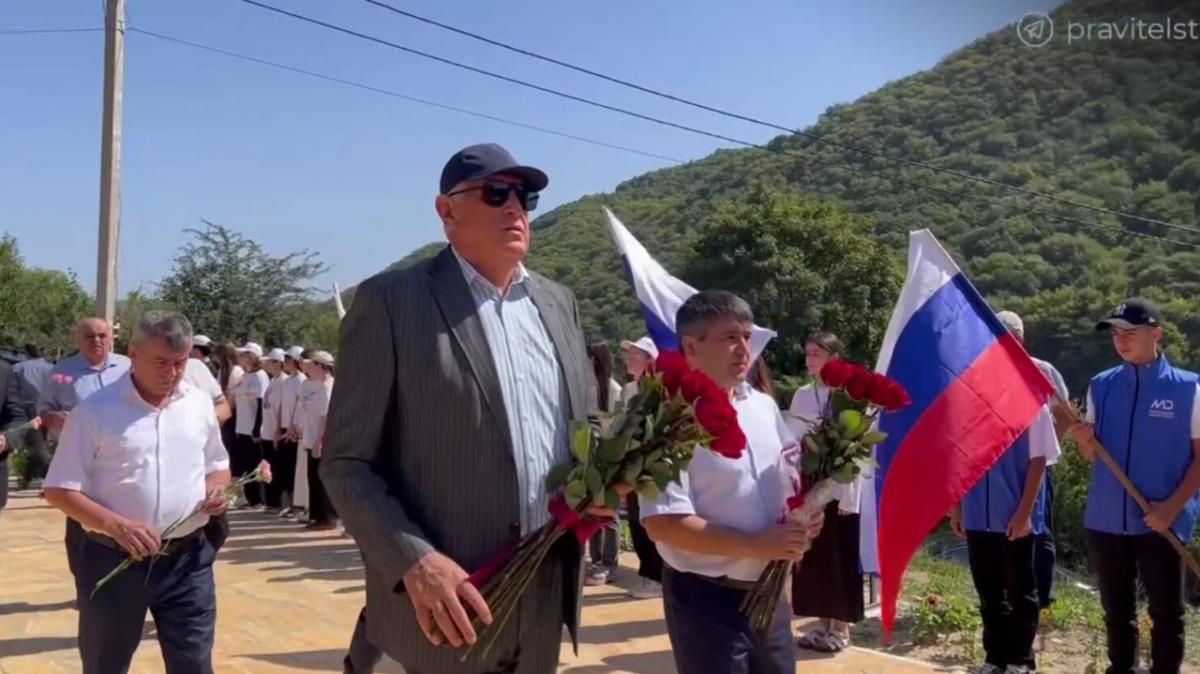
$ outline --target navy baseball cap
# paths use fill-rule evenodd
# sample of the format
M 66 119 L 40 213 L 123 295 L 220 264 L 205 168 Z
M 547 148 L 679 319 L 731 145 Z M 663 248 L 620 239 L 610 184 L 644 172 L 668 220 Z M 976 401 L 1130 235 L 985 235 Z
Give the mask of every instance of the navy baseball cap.
M 519 164 L 506 149 L 497 144 L 490 143 L 470 146 L 459 151 L 450 158 L 443 169 L 440 181 L 440 193 L 444 195 L 451 191 L 453 187 L 465 181 L 486 178 L 500 173 L 518 176 L 528 190 L 535 192 L 543 190 L 548 184 L 548 177 L 544 172 L 536 168 Z
M 1095 330 L 1100 331 L 1116 328 L 1128 330 L 1146 326 L 1160 326 L 1161 318 L 1157 305 L 1150 300 L 1140 297 L 1128 298 L 1120 304 L 1105 318 L 1098 322 Z

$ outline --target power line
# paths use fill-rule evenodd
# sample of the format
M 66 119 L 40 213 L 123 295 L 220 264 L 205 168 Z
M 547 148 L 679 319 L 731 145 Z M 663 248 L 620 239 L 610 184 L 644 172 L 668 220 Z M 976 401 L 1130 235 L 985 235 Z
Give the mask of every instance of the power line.
M 897 163 L 905 164 L 1031 196 L 1144 223 L 1199 233 L 1200 229 L 1122 212 L 1011 184 L 1005 182 L 926 162 L 894 156 L 883 151 L 864 148 L 826 138 L 818 134 L 797 129 L 758 118 L 729 111 L 609 75 L 552 57 L 521 48 L 469 31 L 403 10 L 380 0 L 362 0 L 367 3 L 387 10 L 402 16 L 500 48 L 651 95 L 729 118 L 750 123 L 851 151 L 869 155 Z
M 45 29 L 28 29 L 6 30 L 0 30 L 0 35 L 24 35 L 47 34 L 86 33 L 87 32 L 100 32 L 104 30 L 103 26 L 96 28 L 67 28 Z
M 755 148 L 786 156 L 805 157 L 800 154 L 678 123 L 611 105 L 490 71 L 449 59 L 307 16 L 279 8 L 254 0 L 239 0 L 244 3 L 305 22 L 458 68 L 503 81 L 639 119 L 750 148 Z M 1030 210 L 1021 212 L 1044 218 L 1108 230 L 1124 232 L 1136 237 L 1153 239 L 1199 249 L 1198 245 L 1183 241 L 1161 237 L 1112 226 Z M 902 184 L 903 180 L 872 172 L 866 172 Z M 846 163 L 842 165 L 851 170 L 864 172 Z M 1200 229 L 1175 226 L 1193 232 L 1200 232 Z M 961 199 L 964 194 L 955 194 L 954 199 Z M 986 195 L 969 195 L 983 197 Z
M 420 98 L 394 91 L 305 69 L 247 55 L 140 28 L 130 27 L 129 31 L 157 39 L 179 44 L 241 60 L 258 64 L 310 77 L 441 109 L 590 144 L 680 164 L 686 163 L 686 160 L 615 144 L 595 139 L 559 131 Z

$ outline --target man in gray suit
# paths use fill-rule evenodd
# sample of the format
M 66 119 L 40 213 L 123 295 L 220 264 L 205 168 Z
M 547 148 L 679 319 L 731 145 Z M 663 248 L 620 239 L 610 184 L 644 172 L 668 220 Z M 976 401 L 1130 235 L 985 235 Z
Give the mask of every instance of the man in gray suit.
M 460 662 L 460 647 L 476 641 L 471 612 L 490 622 L 490 610 L 467 576 L 509 544 L 549 520 L 543 482 L 552 466 L 569 460 L 570 421 L 586 422 L 593 413 L 588 361 L 574 297 L 565 289 L 524 268 L 532 212 L 548 179 L 541 170 L 520 165 L 498 145 L 476 145 L 455 153 L 443 170 L 436 208 L 450 245 L 433 259 L 403 270 L 379 274 L 360 285 L 341 329 L 339 378 L 329 413 L 321 472 L 329 494 L 363 552 L 367 581 L 366 631 L 369 641 L 400 662 L 409 674 L 550 673 L 556 670 L 564 623 L 575 641 L 579 620 L 582 550 L 569 535 L 544 563 L 486 660 Z M 356 664 L 347 657 L 347 671 L 368 671 L 372 663 Z

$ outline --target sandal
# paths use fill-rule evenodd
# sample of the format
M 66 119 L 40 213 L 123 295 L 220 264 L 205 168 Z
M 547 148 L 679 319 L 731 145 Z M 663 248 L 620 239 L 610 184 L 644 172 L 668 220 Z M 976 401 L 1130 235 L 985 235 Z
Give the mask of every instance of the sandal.
M 797 644 L 800 648 L 808 650 L 819 650 L 818 644 L 822 643 L 827 633 L 824 629 L 819 628 L 815 628 L 803 634 L 797 639 Z
M 822 638 L 813 643 L 813 650 L 824 653 L 839 653 L 849 646 L 849 639 L 831 631 L 823 633 Z

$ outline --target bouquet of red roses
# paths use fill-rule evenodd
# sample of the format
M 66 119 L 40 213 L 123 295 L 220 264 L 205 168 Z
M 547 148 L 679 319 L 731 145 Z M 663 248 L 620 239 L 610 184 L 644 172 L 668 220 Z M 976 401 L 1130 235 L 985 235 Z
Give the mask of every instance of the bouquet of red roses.
M 664 351 L 656 361 L 656 373 L 640 381 L 640 390 L 602 433 L 587 425 L 577 425 L 571 436 L 572 461 L 555 467 L 547 477 L 547 491 L 557 493 L 550 503 L 551 520 L 493 558 L 468 579 L 479 588 L 493 615 L 493 623 L 484 625 L 477 615 L 472 620 L 479 639 L 462 655 L 464 661 L 478 648 L 481 658 L 486 656 L 553 544 L 569 531 L 584 545 L 605 523 L 591 519 L 585 513 L 590 506 L 617 509 L 623 496 L 632 490 L 649 499 L 655 497 L 686 470 L 697 446 L 706 446 L 727 457 L 739 458 L 747 443 L 727 394 L 702 372 L 690 369 L 681 353 Z
M 883 374 L 873 373 L 861 366 L 837 359 L 828 363 L 820 372 L 820 378 L 831 390 L 829 415 L 804 437 L 800 463 L 801 480 L 793 481 L 793 493 L 780 520 L 810 521 L 833 500 L 837 484 L 848 484 L 858 479 L 865 465 L 874 465 L 873 447 L 886 439 L 886 434 L 873 428 L 880 414 L 901 409 L 912 402 L 903 387 Z M 770 562 L 753 589 L 747 594 L 741 607 L 755 628 L 764 630 L 769 627 L 790 566 L 789 562 L 778 560 Z

